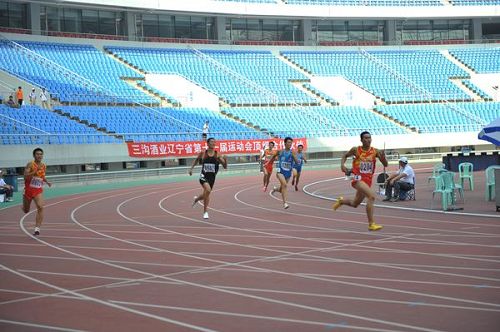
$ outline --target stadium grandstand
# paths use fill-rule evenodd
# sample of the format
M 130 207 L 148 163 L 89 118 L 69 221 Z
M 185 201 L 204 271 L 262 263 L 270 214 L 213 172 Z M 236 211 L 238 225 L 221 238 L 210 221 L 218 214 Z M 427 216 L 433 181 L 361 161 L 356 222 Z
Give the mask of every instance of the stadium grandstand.
M 146 11 L 143 2 L 132 1 L 125 7 L 118 1 L 44 1 L 0 1 L 1 11 L 0 69 L 2 130 L 1 136 L 3 155 L 15 156 L 2 167 L 20 167 L 25 154 L 11 151 L 28 151 L 34 144 L 70 151 L 91 151 L 93 162 L 108 163 L 107 169 L 119 169 L 124 162 L 135 160 L 127 151 L 131 144 L 167 142 L 198 142 L 204 122 L 209 119 L 213 135 L 222 140 L 261 140 L 289 136 L 307 138 L 309 153 L 344 151 L 364 128 L 388 141 L 390 149 L 444 151 L 461 146 L 481 145 L 475 135 L 488 123 L 500 116 L 500 52 L 496 42 L 500 37 L 499 1 L 490 0 L 401 0 L 222 0 L 174 1 L 166 2 L 146 1 Z M 24 105 L 19 108 L 8 107 L 7 102 L 19 85 L 24 89 Z M 79 157 L 59 155 L 54 164 L 67 165 Z M 42 88 L 47 90 L 49 107 L 43 107 L 39 95 Z M 158 160 L 145 158 L 141 166 L 158 165 Z M 30 104 L 28 95 L 33 89 L 37 100 Z M 82 167 L 65 167 L 77 171 Z
M 199 141 L 204 122 L 210 120 L 211 133 L 221 140 L 255 141 L 290 136 L 307 139 L 309 153 L 333 155 L 351 145 L 361 130 L 367 129 L 383 139 L 392 151 L 447 151 L 462 146 L 478 146 L 487 143 L 477 140 L 477 131 L 500 116 L 500 51 L 497 42 L 500 37 L 499 0 L 205 0 L 173 1 L 45 1 L 0 1 L 0 99 L 2 155 L 12 156 L 1 167 L 21 167 L 32 146 L 46 146 L 49 155 L 58 155 L 50 164 L 64 166 L 65 171 L 80 172 L 84 164 L 101 163 L 104 169 L 119 170 L 128 162 L 138 162 L 129 149 L 164 142 L 179 144 Z M 19 86 L 24 89 L 24 106 L 11 108 L 6 102 Z M 164 165 L 165 154 L 139 160 L 140 168 Z M 42 105 L 39 95 L 43 87 L 49 95 L 48 107 Z M 31 104 L 28 96 L 33 88 L 37 99 Z M 74 154 L 92 156 L 86 161 Z M 234 156 L 248 154 L 240 149 Z M 175 157 L 182 165 L 186 160 Z

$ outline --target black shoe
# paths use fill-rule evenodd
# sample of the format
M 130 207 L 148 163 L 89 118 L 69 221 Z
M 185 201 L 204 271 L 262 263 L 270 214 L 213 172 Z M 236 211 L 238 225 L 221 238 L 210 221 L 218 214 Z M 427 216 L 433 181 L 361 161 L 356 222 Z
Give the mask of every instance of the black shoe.
M 38 231 L 35 231 L 33 235 L 35 236 L 39 236 L 40 234 L 41 233 L 37 230 Z
M 392 198 L 391 201 L 392 202 L 396 202 L 400 200 L 399 197 L 394 197 L 396 198 Z
M 389 197 L 387 197 L 382 200 L 384 201 L 389 201 L 392 199 Z

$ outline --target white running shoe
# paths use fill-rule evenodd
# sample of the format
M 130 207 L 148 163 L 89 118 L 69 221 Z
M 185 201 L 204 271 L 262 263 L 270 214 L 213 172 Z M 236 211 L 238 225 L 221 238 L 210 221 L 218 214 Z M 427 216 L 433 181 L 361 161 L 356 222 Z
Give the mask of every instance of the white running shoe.
M 275 193 L 277 190 L 278 192 L 278 188 L 275 186 L 273 186 L 273 188 L 271 192 L 271 194 Z
M 288 209 L 289 207 L 290 206 L 286 203 L 285 202 L 283 206 L 285 208 L 283 209 Z
M 207 213 L 206 211 L 203 215 L 203 219 L 209 219 L 208 211 Z

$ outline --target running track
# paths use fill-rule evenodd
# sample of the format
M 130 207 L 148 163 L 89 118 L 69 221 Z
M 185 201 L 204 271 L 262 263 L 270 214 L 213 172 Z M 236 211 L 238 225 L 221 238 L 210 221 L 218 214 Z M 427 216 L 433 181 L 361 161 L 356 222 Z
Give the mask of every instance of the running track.
M 343 207 L 337 212 L 331 211 L 331 202 L 300 192 L 289 191 L 290 210 L 284 211 L 279 199 L 261 191 L 260 176 L 218 178 L 213 194 L 209 221 L 203 221 L 201 205 L 191 208 L 192 197 L 200 191 L 197 181 L 161 184 L 59 197 L 47 200 L 45 221 L 40 238 L 33 238 L 34 211 L 24 216 L 18 206 L 0 210 L 0 331 L 78 330 L 95 331 L 459 331 L 500 331 L 500 218 L 471 215 L 438 214 L 419 211 L 376 207 L 376 220 L 385 227 L 379 232 L 368 232 L 364 208 L 355 209 Z M 312 171 L 305 169 L 302 179 L 308 192 L 327 197 L 351 193 L 347 182 L 335 179 L 333 171 Z M 424 183 L 428 174 L 418 174 L 419 183 Z M 417 202 L 425 201 L 421 190 Z

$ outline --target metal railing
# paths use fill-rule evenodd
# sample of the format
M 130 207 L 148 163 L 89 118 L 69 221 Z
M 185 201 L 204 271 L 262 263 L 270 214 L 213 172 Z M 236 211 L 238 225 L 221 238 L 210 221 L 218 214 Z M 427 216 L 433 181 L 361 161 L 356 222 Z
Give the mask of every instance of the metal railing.
M 97 97 L 108 97 L 112 99 L 119 100 L 121 97 L 96 83 L 47 58 L 11 40 L 0 34 L 0 42 L 3 43 L 12 48 L 17 52 L 33 61 L 38 63 L 47 68 L 49 68 L 62 76 L 66 77 L 76 85 L 87 89 Z M 160 119 L 176 122 L 189 129 L 197 131 L 201 133 L 202 129 L 177 119 L 169 115 L 159 111 L 151 107 L 138 102 L 134 102 L 128 97 L 126 101 L 137 106 L 141 106 L 140 111 L 151 114 Z M 16 75 L 24 80 L 26 78 Z
M 168 167 L 145 169 L 130 169 L 118 171 L 109 171 L 89 172 L 73 174 L 47 174 L 49 181 L 59 186 L 73 186 L 83 184 L 122 182 L 128 182 L 159 178 L 174 177 L 179 180 L 181 175 L 186 175 L 186 180 L 190 179 L 187 173 L 190 166 L 175 166 L 173 167 Z M 237 173 L 250 174 L 254 175 L 259 173 L 259 164 L 256 162 L 232 163 L 230 162 L 227 170 L 221 171 L 219 175 L 224 174 L 232 174 Z M 326 168 L 335 169 L 339 169 L 341 158 L 326 158 L 322 159 L 308 159 L 307 169 L 322 169 Z M 422 153 L 420 154 L 404 154 L 412 163 L 428 163 L 442 160 L 442 157 L 449 153 Z M 387 154 L 388 161 L 392 164 L 397 164 L 399 157 L 399 153 Z M 24 185 L 24 177 L 17 177 L 19 188 Z M 477 151 L 476 154 L 485 153 L 491 153 L 494 151 Z M 199 166 L 197 166 L 193 172 L 199 172 Z
M 280 97 L 272 91 L 260 85 L 244 76 L 220 62 L 195 48 L 190 46 L 189 48 L 200 58 L 228 75 L 232 78 L 253 90 L 257 93 L 261 93 L 269 98 L 269 101 L 274 104 L 280 103 Z M 347 130 L 347 128 L 337 123 L 330 118 L 323 115 L 311 109 L 301 106 L 294 102 L 290 102 L 292 108 L 296 109 L 308 118 L 318 124 L 319 127 L 323 127 L 324 124 L 329 124 L 333 130 Z
M 370 61 L 372 62 L 387 72 L 392 76 L 403 83 L 403 84 L 427 99 L 430 103 L 436 99 L 431 92 L 413 82 L 412 80 L 408 79 L 402 75 L 395 69 L 380 59 L 371 54 L 365 50 L 359 47 L 359 52 Z M 453 111 L 462 115 L 466 118 L 473 122 L 482 126 L 486 125 L 487 121 L 476 115 L 469 112 L 462 108 L 452 104 L 445 99 L 440 100 L 447 107 Z

